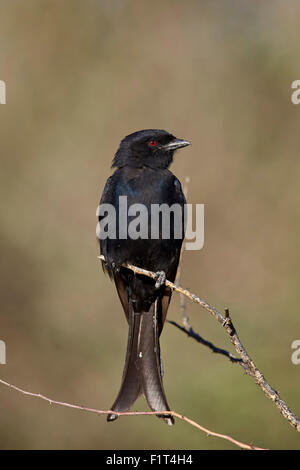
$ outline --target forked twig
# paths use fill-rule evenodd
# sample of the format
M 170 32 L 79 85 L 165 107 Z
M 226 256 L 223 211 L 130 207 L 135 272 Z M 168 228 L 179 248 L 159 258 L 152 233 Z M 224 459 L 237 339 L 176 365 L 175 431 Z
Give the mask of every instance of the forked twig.
M 187 327 L 179 325 L 177 322 L 171 320 L 167 320 L 168 323 L 171 324 L 180 330 L 187 334 L 187 336 L 191 337 L 197 341 L 199 343 L 207 347 L 214 353 L 220 354 L 226 356 L 230 361 L 234 363 L 239 363 L 243 368 L 244 364 L 242 360 L 242 359 L 235 356 L 228 351 L 224 349 L 218 347 L 213 344 L 212 342 L 208 341 L 195 332 L 191 326 Z
M 263 375 L 257 367 L 243 346 L 234 327 L 232 320 L 229 313 L 229 309 L 225 309 L 225 315 L 223 315 L 214 307 L 199 297 L 188 290 L 180 286 L 178 286 L 166 279 L 165 285 L 175 291 L 185 296 L 194 302 L 198 304 L 212 315 L 224 328 L 231 342 L 242 360 L 242 365 L 244 369 L 254 380 L 268 398 L 272 400 L 281 413 L 298 432 L 300 432 L 300 420 L 289 408 L 287 404 L 282 400 L 278 392 L 270 386 Z M 123 265 L 126 268 L 131 270 L 136 274 L 147 276 L 153 279 L 156 279 L 156 273 L 132 265 L 128 263 Z M 99 256 L 100 259 L 105 262 L 105 258 L 103 256 Z
M 186 326 L 182 327 L 174 322 L 170 322 L 210 348 L 215 352 L 228 356 L 232 362 L 238 362 L 260 387 L 268 398 L 272 400 L 281 413 L 298 432 L 300 432 L 300 420 L 289 408 L 285 402 L 281 399 L 277 391 L 270 386 L 262 374 L 256 366 L 246 351 L 241 342 L 234 327 L 229 312 L 226 308 L 224 316 L 216 309 L 205 301 L 196 295 L 178 285 L 166 280 L 165 285 L 198 304 L 210 313 L 224 328 L 236 350 L 240 357 L 240 360 L 226 351 L 216 347 L 202 338 L 193 331 L 189 325 L 190 331 L 186 330 Z M 175 417 L 186 422 L 209 435 L 217 437 L 228 441 L 243 449 L 254 450 L 264 450 L 266 449 L 243 443 L 227 435 L 211 431 L 187 417 L 174 411 L 156 412 L 119 412 L 113 411 L 114 414 L 121 416 L 150 415 L 170 414 Z M 0 379 L 0 383 L 27 396 L 39 398 L 51 404 L 67 407 L 93 413 L 100 415 L 106 415 L 112 413 L 111 410 L 99 410 L 82 406 L 59 401 L 51 399 L 41 394 L 27 391 Z M 128 264 L 123 264 L 124 267 L 131 270 L 136 274 L 147 276 L 155 280 L 156 278 L 156 273 Z M 99 256 L 100 259 L 105 262 L 104 256 Z

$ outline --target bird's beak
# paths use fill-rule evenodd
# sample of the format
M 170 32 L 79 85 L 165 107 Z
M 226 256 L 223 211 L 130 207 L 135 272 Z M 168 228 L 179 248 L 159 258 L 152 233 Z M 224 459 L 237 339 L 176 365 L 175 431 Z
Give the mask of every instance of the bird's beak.
M 190 145 L 192 144 L 188 141 L 183 139 L 176 139 L 167 144 L 161 147 L 167 150 L 176 150 Z

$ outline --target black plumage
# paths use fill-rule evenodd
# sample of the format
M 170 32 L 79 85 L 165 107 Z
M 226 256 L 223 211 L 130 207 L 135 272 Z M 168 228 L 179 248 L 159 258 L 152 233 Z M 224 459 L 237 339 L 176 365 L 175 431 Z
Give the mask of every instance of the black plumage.
M 159 340 L 163 327 L 171 297 L 171 290 L 164 285 L 163 279 L 175 280 L 184 233 L 184 212 L 185 198 L 179 181 L 168 169 L 173 159 L 174 151 L 181 147 L 188 146 L 189 142 L 175 137 L 166 131 L 153 129 L 135 132 L 123 139 L 111 165 L 116 168 L 113 175 L 108 179 L 99 204 L 110 204 L 116 209 L 116 239 L 108 238 L 100 240 L 101 253 L 105 258 L 104 268 L 113 279 L 129 325 L 127 352 L 120 391 L 111 409 L 119 412 L 129 410 L 139 395 L 143 392 L 152 411 L 168 411 L 169 409 L 162 382 L 162 369 L 160 357 Z M 128 228 L 135 216 L 129 216 L 119 222 L 120 196 L 127 196 L 127 207 L 136 204 L 142 204 L 147 210 L 146 230 L 147 238 L 122 238 L 121 232 Z M 174 203 L 181 208 L 182 226 L 179 236 L 174 227 L 174 216 L 172 210 L 169 223 L 170 237 L 165 240 L 162 235 L 162 215 L 156 238 L 151 238 L 153 223 L 151 216 L 151 209 L 154 205 L 167 204 L 170 208 Z M 158 273 L 162 281 L 157 289 L 155 280 L 136 274 L 120 265 L 126 262 Z M 170 415 L 161 414 L 168 424 L 173 424 L 174 420 Z M 112 421 L 118 417 L 114 414 L 110 414 L 107 420 Z M 103 222 L 103 216 L 98 219 Z

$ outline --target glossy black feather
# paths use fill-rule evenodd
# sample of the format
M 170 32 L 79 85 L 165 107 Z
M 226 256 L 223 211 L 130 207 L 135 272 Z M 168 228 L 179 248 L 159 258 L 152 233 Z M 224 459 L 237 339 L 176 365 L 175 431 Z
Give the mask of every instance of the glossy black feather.
M 113 166 L 116 170 L 106 183 L 101 199 L 100 204 L 111 204 L 116 208 L 117 222 L 117 239 L 100 240 L 101 254 L 107 259 L 104 268 L 114 280 L 129 326 L 129 334 L 126 358 L 120 392 L 111 410 L 118 411 L 126 411 L 131 407 L 138 396 L 143 392 L 151 409 L 157 411 L 165 411 L 169 409 L 162 383 L 162 377 L 159 344 L 159 337 L 163 327 L 171 296 L 170 290 L 163 285 L 157 290 L 153 280 L 144 276 L 135 275 L 132 271 L 122 267 L 122 263 L 129 263 L 155 272 L 163 270 L 170 281 L 175 280 L 184 233 L 184 225 L 183 220 L 185 199 L 179 180 L 169 171 L 168 167 L 172 161 L 175 147 L 189 145 L 184 141 L 180 141 L 166 131 L 152 129 L 136 132 L 123 139 L 113 161 Z M 135 203 L 143 204 L 147 209 L 148 239 L 120 239 L 119 234 L 120 230 L 119 221 L 119 196 L 126 196 L 128 207 Z M 151 239 L 151 204 L 179 205 L 182 211 L 182 232 L 178 239 L 174 238 L 173 218 L 170 219 L 170 239 L 163 239 L 160 230 L 158 239 Z M 161 417 L 170 424 L 174 422 L 168 414 Z M 126 221 L 127 227 L 134 218 L 129 216 Z M 111 414 L 107 420 L 114 420 L 118 416 Z

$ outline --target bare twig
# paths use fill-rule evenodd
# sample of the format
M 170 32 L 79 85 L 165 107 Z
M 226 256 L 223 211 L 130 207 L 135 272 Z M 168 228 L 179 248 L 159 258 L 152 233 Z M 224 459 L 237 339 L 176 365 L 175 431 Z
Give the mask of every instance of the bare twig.
M 199 297 L 183 287 L 178 286 L 166 279 L 165 285 L 173 290 L 182 294 L 209 312 L 224 328 L 229 337 L 230 340 L 243 362 L 243 366 L 246 371 L 254 380 L 268 398 L 272 400 L 281 413 L 298 432 L 300 432 L 300 420 L 289 408 L 286 403 L 282 400 L 277 391 L 270 386 L 263 375 L 257 367 L 243 346 L 234 327 L 229 313 L 229 309 L 225 309 L 225 316 L 220 313 L 217 309 Z M 124 264 L 125 268 L 132 270 L 135 274 L 144 275 L 153 279 L 157 278 L 154 272 L 128 264 Z M 98 257 L 105 262 L 105 258 L 102 256 Z
M 176 321 L 167 320 L 167 322 L 171 324 L 191 337 L 214 352 L 225 356 L 229 358 L 231 362 L 239 363 L 242 367 L 246 368 L 242 360 L 234 356 L 229 352 L 223 349 L 216 346 L 211 342 L 206 340 L 193 330 L 187 313 L 186 300 L 186 296 L 180 292 L 180 308 L 182 319 L 183 326 L 179 325 Z M 182 268 L 182 264 L 183 254 L 185 250 L 185 241 L 183 241 L 181 249 L 180 258 L 175 282 L 176 286 L 179 286 L 181 281 Z M 190 182 L 190 178 L 187 176 L 185 179 L 185 183 L 183 189 L 186 199 L 187 199 L 188 190 L 188 186 Z
M 120 416 L 154 415 L 160 415 L 165 413 L 173 416 L 183 421 L 184 421 L 207 434 L 207 436 L 212 436 L 220 438 L 228 441 L 243 449 L 252 450 L 268 450 L 266 449 L 257 447 L 250 444 L 246 444 L 239 441 L 235 439 L 228 435 L 217 433 L 206 428 L 196 422 L 177 412 L 167 410 L 169 411 L 149 412 L 119 412 L 113 411 L 113 415 L 114 414 Z M 112 413 L 112 410 L 100 410 L 86 407 L 65 402 L 61 402 L 47 397 L 41 394 L 32 392 L 26 391 L 16 386 L 4 381 L 0 379 L 0 383 L 23 394 L 27 396 L 38 398 L 48 402 L 51 405 L 57 405 L 88 412 L 93 413 L 99 415 L 106 415 Z
M 184 327 L 186 331 L 190 329 L 191 327 L 188 316 L 186 310 L 186 297 L 182 294 L 180 292 L 180 308 L 182 316 L 182 320 Z M 176 286 L 180 285 L 182 269 L 182 263 L 183 253 L 185 249 L 185 241 L 183 241 L 181 249 L 180 258 L 178 266 L 176 278 L 175 282 Z M 188 186 L 190 182 L 190 177 L 187 176 L 185 179 L 185 182 L 183 190 L 184 193 L 187 200 L 188 189 Z
M 167 322 L 171 324 L 188 335 L 188 336 L 193 338 L 194 339 L 199 343 L 203 344 L 203 345 L 208 347 L 212 352 L 220 354 L 225 356 L 229 358 L 230 361 L 234 363 L 238 363 L 242 366 L 244 366 L 242 359 L 235 356 L 228 351 L 224 349 L 218 347 L 213 344 L 212 342 L 208 341 L 195 332 L 191 326 L 188 329 L 184 326 L 179 325 L 177 322 L 171 320 L 167 320 Z
M 171 324 L 191 337 L 203 345 L 209 348 L 212 352 L 220 354 L 225 356 L 229 358 L 231 362 L 239 363 L 245 370 L 245 366 L 242 359 L 236 357 L 229 352 L 223 349 L 216 346 L 211 342 L 206 340 L 193 330 L 187 313 L 186 300 L 186 296 L 180 292 L 180 308 L 182 319 L 183 326 L 179 325 L 177 322 L 169 320 L 166 321 Z M 179 263 L 175 282 L 176 286 L 180 285 L 182 270 L 182 264 L 183 254 L 185 250 L 185 241 L 182 244 Z M 187 200 L 188 189 L 188 185 L 190 181 L 190 177 L 185 177 L 185 183 L 183 189 L 186 198 Z
M 190 323 L 188 315 L 187 316 L 186 297 L 180 292 L 180 308 L 182 319 L 183 326 L 179 325 L 176 321 L 167 320 L 167 322 L 171 324 L 188 335 L 194 339 L 199 343 L 209 348 L 212 352 L 220 354 L 225 356 L 229 358 L 231 362 L 239 363 L 242 367 L 246 368 L 242 360 L 242 359 L 236 357 L 229 352 L 223 349 L 216 346 L 211 342 L 206 340 L 194 331 Z M 176 286 L 180 285 L 182 270 L 182 263 L 183 253 L 185 249 L 185 243 L 183 242 L 180 255 L 180 259 L 178 267 L 177 274 L 175 282 Z M 190 183 L 190 178 L 186 176 L 184 188 L 183 190 L 186 198 L 187 198 L 188 186 L 189 181 Z

